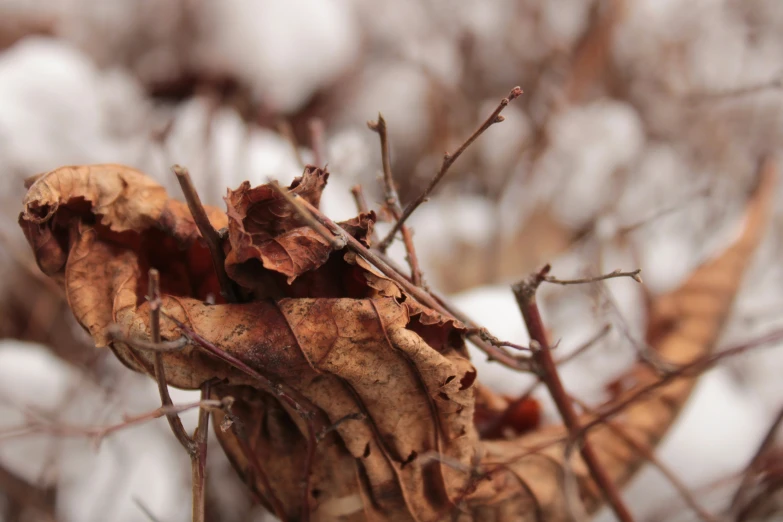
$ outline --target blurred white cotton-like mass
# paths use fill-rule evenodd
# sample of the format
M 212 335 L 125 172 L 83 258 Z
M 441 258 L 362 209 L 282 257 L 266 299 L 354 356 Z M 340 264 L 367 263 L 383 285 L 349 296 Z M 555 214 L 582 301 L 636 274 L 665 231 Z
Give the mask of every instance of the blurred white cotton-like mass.
M 516 84 L 526 92 L 504 109 L 503 118 L 474 141 L 409 221 L 427 286 L 448 293 L 459 308 L 497 337 L 524 346 L 530 342 L 509 285 L 550 262 L 553 274 L 566 280 L 641 267 L 644 286 L 626 277 L 584 286 L 543 285 L 538 292 L 542 314 L 559 357 L 566 357 L 604 331 L 595 345 L 559 369 L 568 392 L 593 405 L 610 397 L 605 386 L 635 362 L 644 339 L 650 298 L 677 287 L 701 263 L 714 257 L 736 236 L 761 157 L 780 157 L 783 129 L 783 5 L 779 0 L 589 0 L 404 0 L 376 3 L 355 0 L 0 0 L 0 234 L 0 432 L 0 468 L 37 491 L 55 491 L 51 517 L 63 522 L 146 520 L 145 510 L 165 522 L 190 521 L 190 462 L 162 418 L 114 432 L 97 445 L 88 431 L 159 407 L 155 384 L 80 340 L 78 357 L 54 344 L 74 332 L 54 332 L 52 346 L 28 342 L 67 308 L 67 295 L 44 284 L 16 222 L 24 179 L 68 164 L 120 163 L 145 171 L 177 198 L 181 191 L 169 168 L 175 163 L 187 166 L 203 202 L 223 208 L 226 189 L 276 180 L 285 185 L 319 159 L 331 173 L 320 207 L 337 222 L 358 214 L 350 189 L 360 184 L 382 238 L 392 225 L 384 205 L 379 139 L 365 124 L 382 114 L 387 121 L 393 173 L 403 206 L 415 198 L 438 172 L 444 153 L 454 154 Z M 783 355 L 774 343 L 722 362 L 705 374 L 656 454 L 712 514 L 724 513 L 748 462 L 783 403 Z M 783 326 L 783 271 L 780 267 L 783 183 L 779 183 L 773 220 L 742 284 L 717 349 L 740 345 Z M 273 520 L 252 498 L 213 440 L 208 463 L 211 520 L 240 522 Z M 668 480 L 647 464 L 623 492 L 636 520 L 697 520 Z M 469 344 L 481 383 L 512 398 L 529 389 L 536 377 L 505 369 Z M 0 521 L 16 522 L 25 508 L 0 481 Z M 559 423 L 557 409 L 541 385 L 533 395 L 542 405 L 544 423 Z M 394 241 L 387 255 L 406 267 L 403 242 Z M 25 432 L 32 420 L 70 433 Z M 175 404 L 197 400 L 198 393 L 172 390 Z M 196 410 L 182 413 L 187 430 L 195 428 Z M 612 520 L 612 512 L 604 509 L 595 520 Z

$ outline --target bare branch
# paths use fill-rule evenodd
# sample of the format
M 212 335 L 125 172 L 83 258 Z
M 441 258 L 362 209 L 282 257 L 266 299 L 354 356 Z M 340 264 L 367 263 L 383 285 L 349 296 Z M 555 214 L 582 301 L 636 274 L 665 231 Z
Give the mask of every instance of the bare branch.
M 128 338 L 123 335 L 119 326 L 115 324 L 109 327 L 108 332 L 113 340 L 127 344 L 133 348 L 141 351 L 160 352 L 166 353 L 180 351 L 189 343 L 188 339 L 184 336 L 172 341 L 162 341 L 159 343 L 155 343 L 139 338 Z
M 206 466 L 208 439 L 209 413 L 205 408 L 199 408 L 198 424 L 192 439 L 194 446 L 194 450 L 191 454 L 192 488 L 192 522 L 204 522 L 206 509 Z M 201 402 L 210 401 L 211 384 L 208 380 L 201 387 Z
M 269 180 L 269 185 L 280 195 L 281 195 L 292 208 L 307 225 L 327 240 L 332 248 L 336 250 L 340 250 L 345 247 L 345 242 L 335 236 L 313 217 L 307 210 L 303 209 L 300 203 L 301 198 L 297 198 L 279 185 L 276 180 Z
M 643 283 L 641 276 L 640 278 L 641 269 L 637 269 L 629 272 L 624 272 L 618 269 L 607 274 L 591 277 L 578 279 L 564 280 L 547 275 L 544 277 L 543 281 L 550 283 L 562 285 L 566 285 L 585 284 L 598 282 L 614 278 L 629 277 L 639 283 Z M 546 268 L 548 272 L 551 267 L 547 264 Z
M 748 491 L 752 484 L 758 470 L 761 461 L 773 445 L 779 428 L 783 422 L 783 408 L 781 408 L 754 455 L 746 467 L 742 480 L 733 497 L 729 510 L 732 518 L 738 519 L 741 512 L 745 507 L 746 499 Z
M 402 215 L 402 210 L 392 174 L 387 126 L 384 117 L 379 113 L 377 122 L 367 122 L 368 127 L 379 135 L 382 155 L 383 177 L 385 193 L 385 203 L 395 220 L 399 221 Z M 400 229 L 403 239 L 407 255 L 407 260 L 411 270 L 411 280 L 417 287 L 422 285 L 422 275 L 412 236 L 412 232 L 407 225 L 400 224 Z M 385 246 L 382 242 L 378 247 L 381 252 L 385 252 L 390 243 Z
M 491 126 L 504 120 L 503 116 L 500 114 L 510 102 L 520 96 L 523 92 L 520 87 L 514 87 L 506 98 L 503 98 L 497 107 L 489 117 L 479 127 L 453 154 L 446 153 L 440 168 L 427 187 L 420 195 L 405 208 L 401 215 L 388 234 L 379 244 L 379 248 L 382 252 L 390 245 L 394 237 L 411 214 L 427 199 L 434 188 L 442 179 L 448 171 L 451 166 L 472 143 Z
M 360 214 L 365 214 L 369 212 L 369 208 L 361 185 L 357 184 L 351 188 L 351 192 L 356 203 L 357 209 Z M 377 233 L 374 226 L 370 238 L 370 244 L 375 245 L 378 241 Z
M 597 410 L 598 417 L 581 428 L 585 432 L 602 423 L 607 419 L 622 412 L 631 404 L 675 379 L 679 377 L 690 376 L 696 376 L 712 367 L 723 359 L 743 354 L 757 347 L 783 341 L 783 329 L 778 329 L 758 338 L 697 359 L 689 363 L 680 366 L 650 384 L 634 390 L 622 400 L 609 403 Z
M 159 272 L 155 268 L 149 270 L 149 291 L 150 327 L 152 344 L 157 345 L 161 343 L 160 326 L 161 305 Z M 163 359 L 163 354 L 157 350 L 154 354 L 154 370 L 162 405 L 170 408 L 173 404 L 168 390 Z M 166 417 L 173 433 L 182 446 L 192 455 L 195 449 L 191 438 L 187 434 L 178 415 L 170 412 Z
M 537 288 L 544 281 L 549 270 L 548 265 L 536 274 L 512 286 L 514 294 L 531 338 L 531 347 L 534 351 L 533 358 L 537 366 L 538 374 L 548 389 L 572 438 L 580 432 L 580 423 L 571 401 L 561 381 L 552 356 L 546 332 L 539 311 L 536 299 Z M 633 518 L 624 503 L 617 488 L 599 461 L 589 442 L 585 438 L 580 453 L 594 480 L 603 493 L 618 519 L 624 522 L 631 522 Z M 570 469 L 566 458 L 565 467 Z
M 385 275 L 398 284 L 406 292 L 421 303 L 448 317 L 453 317 L 462 322 L 470 329 L 479 329 L 476 325 L 466 321 L 463 317 L 452 312 L 430 293 L 414 285 L 397 270 L 363 245 L 308 202 L 294 194 L 292 198 L 305 209 L 321 224 L 328 228 L 331 233 L 345 242 L 347 247 L 361 256 L 376 267 Z M 529 371 L 529 366 L 525 360 L 515 357 L 498 347 L 486 342 L 477 335 L 473 334 L 470 339 L 492 359 L 497 361 L 513 369 L 521 371 Z
M 282 119 L 277 124 L 277 129 L 279 134 L 284 137 L 291 147 L 292 152 L 297 163 L 303 168 L 307 165 L 300 152 L 298 143 L 295 136 L 291 123 L 288 120 Z
M 209 249 L 220 286 L 223 297 L 229 302 L 237 302 L 234 284 L 229 278 L 225 269 L 225 256 L 219 235 L 209 220 L 196 190 L 192 183 L 188 170 L 178 165 L 174 165 L 172 169 L 179 182 L 193 219 Z
M 106 426 L 77 426 L 61 423 L 42 422 L 38 420 L 33 420 L 24 426 L 8 429 L 0 432 L 0 440 L 7 440 L 40 433 L 61 437 L 85 437 L 92 438 L 96 444 L 100 444 L 103 438 L 118 431 L 162 417 L 166 415 L 177 414 L 196 408 L 203 408 L 207 410 L 216 409 L 225 409 L 232 399 L 226 398 L 220 401 L 210 400 L 168 406 L 162 406 L 148 412 L 132 416 L 123 416 L 122 422 Z
M 315 165 L 321 168 L 325 168 L 327 159 L 326 160 L 325 133 L 324 122 L 319 118 L 311 118 L 308 123 L 310 134 L 314 160 Z
M 612 420 L 607 420 L 606 425 L 612 432 L 620 438 L 634 450 L 657 468 L 660 472 L 671 484 L 677 491 L 685 502 L 703 522 L 717 522 L 717 518 L 709 513 L 694 497 L 690 490 L 679 478 L 676 473 L 657 458 L 654 451 L 649 447 L 639 442 L 629 435 L 624 427 L 619 423 Z M 577 398 L 572 396 L 571 399 L 581 407 L 586 412 L 591 413 L 593 409 Z
M 238 358 L 223 350 L 203 337 L 174 317 L 162 312 L 163 316 L 174 323 L 189 339 L 207 352 L 237 369 L 256 380 L 263 390 L 280 399 L 299 413 L 304 420 L 311 420 L 316 418 L 316 408 L 302 395 L 293 388 L 286 384 L 273 381 L 252 368 Z
M 146 516 L 149 521 L 154 522 L 161 522 L 152 512 L 142 501 L 142 500 L 137 497 L 133 497 L 133 501 L 136 505 L 142 512 Z

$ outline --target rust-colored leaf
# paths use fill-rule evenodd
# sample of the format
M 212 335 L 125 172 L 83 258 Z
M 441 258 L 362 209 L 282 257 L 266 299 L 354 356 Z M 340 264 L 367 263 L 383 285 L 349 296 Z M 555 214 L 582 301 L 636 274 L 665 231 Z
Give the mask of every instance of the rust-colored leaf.
M 355 252 L 333 251 L 329 243 L 309 228 L 272 187 L 243 185 L 226 196 L 227 213 L 206 209 L 215 228 L 229 227 L 223 246 L 227 272 L 242 288 L 242 303 L 222 303 L 210 256 L 185 205 L 169 198 L 164 190 L 138 171 L 115 165 L 61 168 L 41 176 L 29 189 L 20 221 L 40 267 L 64 288 L 75 315 L 100 347 L 110 347 L 122 362 L 135 371 L 152 374 L 154 355 L 123 340 L 150 339 L 150 315 L 145 296 L 149 268 L 160 270 L 162 290 L 162 339 L 175 341 L 187 331 L 191 341 L 183 350 L 161 354 L 168 384 L 192 390 L 211 380 L 213 395 L 235 397 L 232 429 L 215 429 L 221 445 L 239 473 L 266 506 L 293 521 L 306 512 L 315 521 L 533 520 L 542 512 L 548 521 L 567 519 L 560 483 L 563 461 L 562 427 L 543 428 L 508 440 L 501 433 L 482 439 L 476 426 L 486 412 L 497 412 L 500 399 L 482 388 L 465 351 L 462 324 L 417 302 Z M 745 264 L 759 236 L 766 212 L 771 175 L 767 175 L 750 205 L 746 231 L 733 248 L 697 271 L 681 290 L 657 299 L 650 329 L 656 332 L 652 344 L 662 357 L 680 365 L 710 350 L 727 313 Z M 676 379 L 625 410 L 624 431 L 645 444 L 655 444 L 687 397 L 695 377 Z M 613 479 L 624 483 L 642 461 L 612 432 L 598 427 L 589 436 Z M 311 167 L 287 189 L 317 205 L 328 176 L 324 171 Z M 502 425 L 522 431 L 538 422 L 536 403 L 521 401 Z M 574 458 L 574 472 L 591 509 L 598 505 L 598 494 L 580 460 Z M 370 212 L 341 225 L 366 245 L 375 218 Z M 642 364 L 630 373 L 637 388 L 659 377 Z M 318 426 L 320 441 L 308 461 L 308 444 L 312 427 Z M 119 327 L 123 341 L 110 336 L 110 326 Z M 215 412 L 217 427 L 225 420 L 225 412 Z M 305 469 L 309 477 L 307 492 L 303 491 Z

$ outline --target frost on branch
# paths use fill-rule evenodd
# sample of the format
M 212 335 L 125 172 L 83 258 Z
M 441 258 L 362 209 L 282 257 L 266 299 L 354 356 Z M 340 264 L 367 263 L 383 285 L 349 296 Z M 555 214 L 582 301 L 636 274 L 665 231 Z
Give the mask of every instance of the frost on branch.
M 152 352 L 134 346 L 130 339 L 151 339 L 147 273 L 151 267 L 160 271 L 163 341 L 190 340 L 183 349 L 161 354 L 168 385 L 194 390 L 211 381 L 215 396 L 236 398 L 231 415 L 215 410 L 216 435 L 238 472 L 266 506 L 285 520 L 348 520 L 567 520 L 570 501 L 562 491 L 563 469 L 570 472 L 589 511 L 600 505 L 601 494 L 579 457 L 563 458 L 577 434 L 554 426 L 506 440 L 478 432 L 476 424 L 478 377 L 465 352 L 463 324 L 422 304 L 348 247 L 340 248 L 311 227 L 272 184 L 252 188 L 246 183 L 226 195 L 227 213 L 208 207 L 206 213 L 214 228 L 228 230 L 220 236 L 227 274 L 238 286 L 238 303 L 228 303 L 222 298 L 212 259 L 185 204 L 169 198 L 164 189 L 137 171 L 117 165 L 63 167 L 40 177 L 29 189 L 19 221 L 43 271 L 64 287 L 72 311 L 100 347 L 109 347 L 128 368 L 154 376 Z M 761 186 L 750 202 L 745 231 L 732 248 L 697 271 L 682 288 L 655 301 L 647 340 L 658 356 L 675 365 L 686 365 L 709 353 L 730 306 L 745 265 L 758 240 L 767 209 L 772 167 L 763 170 Z M 580 426 L 596 424 L 587 437 L 609 478 L 621 486 L 645 459 L 603 422 L 616 406 L 661 378 L 647 363 L 638 363 L 622 382 L 629 385 L 612 401 L 579 418 Z M 685 374 L 673 377 L 624 407 L 616 422 L 635 443 L 652 447 L 663 435 L 690 392 L 696 376 Z M 287 190 L 316 208 L 329 174 L 323 170 L 308 166 Z M 371 211 L 339 225 L 367 247 L 375 217 Z

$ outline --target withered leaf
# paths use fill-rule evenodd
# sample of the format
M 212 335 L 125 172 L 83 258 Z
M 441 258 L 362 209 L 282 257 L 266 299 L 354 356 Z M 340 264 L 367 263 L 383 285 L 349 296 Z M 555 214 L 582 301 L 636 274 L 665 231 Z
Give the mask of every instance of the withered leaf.
M 109 336 L 109 326 L 116 324 L 126 339 L 150 339 L 149 305 L 145 300 L 148 268 L 161 270 L 163 320 L 160 333 L 166 341 L 182 337 L 184 325 L 194 338 L 228 354 L 264 377 L 264 384 L 192 342 L 181 351 L 163 354 L 164 373 L 170 385 L 191 389 L 216 378 L 215 395 L 236 398 L 231 429 L 215 429 L 221 445 L 239 473 L 266 506 L 287 520 L 299 520 L 304 505 L 312 520 L 382 521 L 497 520 L 566 520 L 568 515 L 561 485 L 565 429 L 557 425 L 510 439 L 481 440 L 474 416 L 480 377 L 465 355 L 461 324 L 420 304 L 362 258 L 350 252 L 333 252 L 325 240 L 312 232 L 270 186 L 252 188 L 246 183 L 226 197 L 228 213 L 207 209 L 217 229 L 228 225 L 226 272 L 246 290 L 242 303 L 206 304 L 205 297 L 219 294 L 209 255 L 184 204 L 168 198 L 164 190 L 138 171 L 115 165 L 59 168 L 39 178 L 28 191 L 20 222 L 43 270 L 64 287 L 72 310 L 100 347 L 109 346 L 123 363 L 136 371 L 152 374 L 153 355 Z M 683 288 L 656 301 L 651 342 L 661 356 L 680 364 L 710 350 L 728 310 L 744 266 L 756 243 L 768 208 L 770 174 L 750 204 L 745 233 L 734 247 L 696 272 Z M 695 377 L 675 379 L 629 407 L 624 414 L 625 429 L 643 444 L 655 444 L 687 397 Z M 611 432 L 599 426 L 589 436 L 614 480 L 625 482 L 642 461 Z M 317 206 L 328 175 L 310 166 L 288 189 Z M 601 498 L 580 459 L 570 462 L 591 510 Z M 308 468 L 309 490 L 302 492 L 310 421 L 326 427 Z M 343 224 L 350 234 L 366 242 L 375 217 L 369 213 Z M 650 368 L 638 364 L 631 372 L 642 386 L 658 377 Z M 497 409 L 498 398 L 483 390 L 480 401 Z M 283 386 L 292 391 L 299 405 L 281 399 Z M 216 412 L 215 426 L 220 426 L 225 412 Z
M 270 286 L 271 282 L 258 267 L 285 275 L 288 286 L 304 273 L 315 271 L 327 262 L 332 250 L 329 241 L 307 225 L 280 194 L 268 184 L 252 188 L 248 182 L 244 182 L 237 190 L 229 191 L 225 199 L 227 206 L 230 248 L 226 260 L 226 269 L 229 276 L 245 288 L 258 291 L 262 286 Z M 288 191 L 301 197 L 317 207 L 324 187 L 328 178 L 328 171 L 308 166 L 302 176 L 293 181 Z M 367 214 L 341 224 L 355 237 L 365 241 L 372 229 L 374 214 Z

